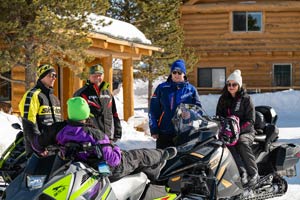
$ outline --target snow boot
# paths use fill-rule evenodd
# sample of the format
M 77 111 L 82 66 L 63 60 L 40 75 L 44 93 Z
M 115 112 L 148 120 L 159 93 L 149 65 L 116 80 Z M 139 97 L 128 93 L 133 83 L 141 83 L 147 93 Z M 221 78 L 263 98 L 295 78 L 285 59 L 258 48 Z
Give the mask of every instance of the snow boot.
M 247 185 L 248 181 L 248 176 L 246 172 L 242 173 L 241 177 L 241 181 L 243 186 L 246 185 Z
M 147 175 L 150 180 L 153 181 L 157 180 L 160 175 L 160 172 L 166 164 L 167 162 L 167 160 L 169 160 L 173 158 L 177 155 L 177 149 L 174 147 L 169 147 L 165 149 L 164 148 L 163 153 L 161 158 L 161 162 L 149 168 L 147 168 L 143 170 Z
M 177 151 L 176 147 L 166 147 L 168 148 L 164 149 L 164 151 L 162 155 L 162 161 L 167 160 L 169 160 L 173 158 L 177 155 Z
M 259 178 L 259 176 L 257 172 L 256 174 L 255 174 L 250 178 L 248 182 L 248 186 L 252 187 L 253 186 L 258 182 Z

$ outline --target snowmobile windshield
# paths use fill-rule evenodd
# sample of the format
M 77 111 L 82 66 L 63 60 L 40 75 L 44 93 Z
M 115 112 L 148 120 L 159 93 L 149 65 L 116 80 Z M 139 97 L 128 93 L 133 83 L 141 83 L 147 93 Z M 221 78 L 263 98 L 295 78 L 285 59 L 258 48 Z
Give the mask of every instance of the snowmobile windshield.
M 208 122 L 203 116 L 204 111 L 201 107 L 193 104 L 185 104 L 181 103 L 177 108 L 175 112 L 175 114 L 172 120 L 172 121 L 174 125 L 175 129 L 177 135 L 186 134 L 187 132 L 191 132 L 193 130 L 197 130 L 202 127 L 207 125 L 209 123 Z

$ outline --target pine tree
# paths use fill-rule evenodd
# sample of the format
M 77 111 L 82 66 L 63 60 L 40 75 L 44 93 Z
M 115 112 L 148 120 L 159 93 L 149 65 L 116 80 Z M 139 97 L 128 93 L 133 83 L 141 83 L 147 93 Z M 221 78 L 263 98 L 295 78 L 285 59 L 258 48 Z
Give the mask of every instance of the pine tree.
M 152 93 L 152 81 L 159 76 L 169 74 L 170 67 L 169 65 L 175 60 L 181 58 L 185 60 L 187 65 L 187 70 L 189 73 L 198 61 L 193 49 L 183 47 L 183 30 L 180 24 L 180 7 L 182 2 L 177 0 L 129 0 L 109 0 L 112 5 L 107 14 L 111 16 L 112 18 L 121 19 L 136 26 L 140 30 L 144 33 L 147 38 L 152 41 L 152 45 L 164 48 L 164 53 L 156 52 L 151 56 L 142 58 L 145 64 L 144 67 L 139 69 L 144 77 L 149 80 L 148 91 L 148 98 L 149 100 Z
M 42 62 L 49 62 L 56 65 L 67 66 L 74 70 L 84 66 L 85 61 L 90 58 L 86 55 L 85 50 L 91 45 L 91 41 L 86 37 L 93 28 L 90 22 L 87 22 L 87 16 L 91 13 L 102 14 L 108 8 L 108 4 L 107 0 L 71 0 L 73 1 L 64 0 L 1 0 L 0 5 L 1 14 L 0 17 L 0 58 L 1 72 L 8 71 L 17 65 L 25 67 L 26 79 L 24 83 L 28 89 L 35 80 L 35 74 L 37 65 Z
M 106 14 L 112 18 L 126 22 L 130 23 L 134 23 L 138 17 L 141 12 L 141 10 L 138 6 L 137 2 L 134 0 L 109 0 L 110 7 L 109 8 L 106 13 Z

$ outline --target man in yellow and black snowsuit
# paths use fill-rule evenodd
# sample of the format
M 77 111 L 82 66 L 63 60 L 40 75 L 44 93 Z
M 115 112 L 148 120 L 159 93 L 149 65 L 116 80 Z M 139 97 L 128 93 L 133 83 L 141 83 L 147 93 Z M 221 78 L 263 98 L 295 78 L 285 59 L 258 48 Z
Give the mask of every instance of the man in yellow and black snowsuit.
M 36 85 L 25 93 L 19 104 L 19 108 L 22 118 L 23 130 L 25 138 L 25 148 L 27 156 L 29 156 L 32 154 L 34 145 L 31 145 L 35 142 L 31 136 L 35 134 L 41 135 L 42 134 L 48 134 L 44 133 L 45 127 L 51 125 L 55 122 L 62 121 L 61 108 L 59 99 L 53 94 L 53 88 L 57 75 L 55 70 L 53 66 L 49 64 L 43 64 L 38 67 L 37 73 L 38 79 Z
M 80 96 L 84 98 L 87 102 L 90 108 L 93 117 L 92 117 L 94 125 L 99 128 L 99 130 L 108 135 L 111 140 L 115 141 L 121 138 L 122 134 L 122 129 L 120 121 L 118 115 L 114 98 L 109 89 L 109 83 L 104 81 L 104 69 L 99 63 L 90 67 L 89 72 L 89 78 L 84 86 L 74 93 L 74 96 Z

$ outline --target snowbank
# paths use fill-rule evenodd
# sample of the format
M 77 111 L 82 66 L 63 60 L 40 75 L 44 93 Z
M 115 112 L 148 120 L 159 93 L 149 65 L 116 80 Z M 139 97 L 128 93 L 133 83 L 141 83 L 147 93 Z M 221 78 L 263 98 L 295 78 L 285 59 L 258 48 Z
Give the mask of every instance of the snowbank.
M 15 129 L 11 126 L 11 124 L 16 123 L 21 123 L 20 119 L 17 117 L 16 116 L 7 114 L 1 111 L 0 112 L 0 131 L 1 135 L 0 146 L 0 156 L 4 150 L 14 141 L 16 134 L 20 131 Z

